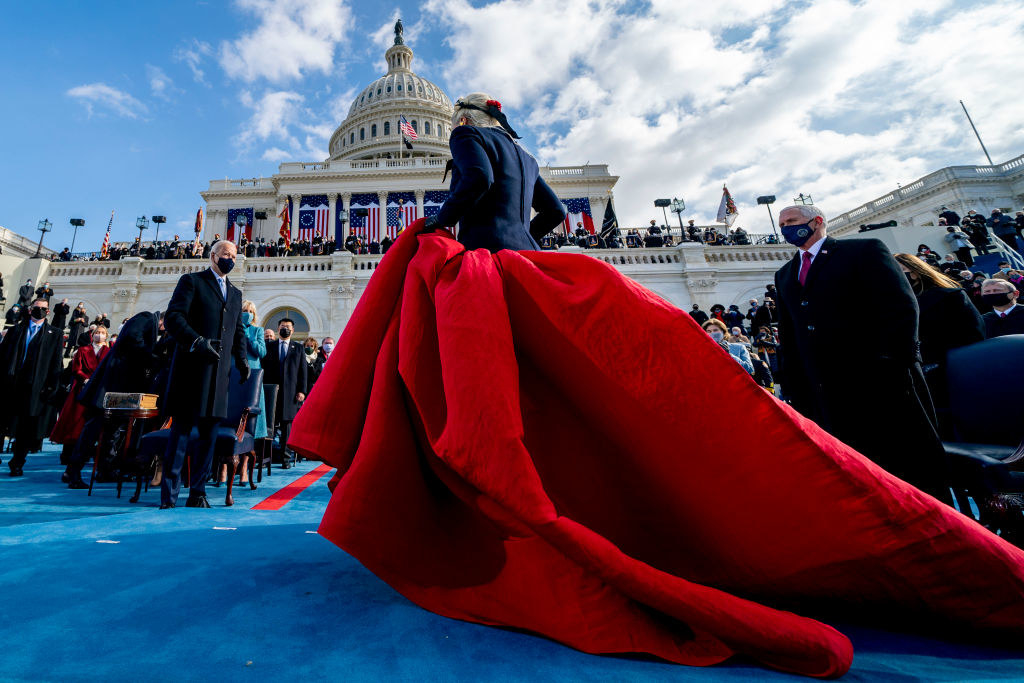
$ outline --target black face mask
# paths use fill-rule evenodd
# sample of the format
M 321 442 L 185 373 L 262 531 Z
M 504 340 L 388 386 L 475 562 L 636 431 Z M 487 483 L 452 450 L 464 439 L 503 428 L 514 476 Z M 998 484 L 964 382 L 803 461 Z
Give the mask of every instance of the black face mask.
M 34 306 L 30 308 L 30 315 L 33 319 L 38 320 L 42 320 L 46 317 L 47 313 L 46 309 L 38 306 Z
M 291 334 L 291 330 L 287 328 L 283 328 L 279 330 L 279 336 L 283 339 L 287 339 L 289 338 Z
M 223 257 L 219 257 L 217 260 L 217 264 L 218 268 L 222 274 L 226 276 L 233 268 L 235 264 L 234 259 Z
M 990 293 L 981 295 L 983 302 L 990 306 L 1003 306 L 1011 304 L 1011 294 L 1008 292 L 1000 292 L 998 293 Z

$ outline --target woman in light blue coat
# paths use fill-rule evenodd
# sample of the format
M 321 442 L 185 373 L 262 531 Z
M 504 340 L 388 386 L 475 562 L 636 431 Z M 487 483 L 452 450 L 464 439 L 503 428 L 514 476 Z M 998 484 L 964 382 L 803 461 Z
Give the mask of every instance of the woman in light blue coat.
M 730 343 L 726 341 L 726 337 L 728 329 L 722 321 L 713 318 L 704 323 L 703 327 L 710 337 L 732 356 L 748 374 L 754 375 L 754 367 L 748 351 L 744 344 L 738 343 Z
M 246 354 L 249 366 L 252 370 L 261 369 L 261 360 L 266 354 L 266 345 L 264 337 L 264 330 L 257 323 L 257 315 L 254 303 L 248 300 L 243 302 L 242 309 L 242 321 L 245 329 L 246 343 Z M 259 394 L 259 403 L 260 413 L 257 418 L 254 435 L 256 439 L 267 438 L 268 433 L 265 414 L 264 395 L 261 387 Z

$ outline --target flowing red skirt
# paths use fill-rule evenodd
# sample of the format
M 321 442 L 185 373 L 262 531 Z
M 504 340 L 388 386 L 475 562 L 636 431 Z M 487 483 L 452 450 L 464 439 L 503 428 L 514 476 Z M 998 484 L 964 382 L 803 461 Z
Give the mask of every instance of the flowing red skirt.
M 852 664 L 852 645 L 837 629 L 779 607 L 820 614 L 867 613 L 882 628 L 896 623 L 949 624 L 953 634 L 986 631 L 1011 638 L 1024 636 L 1024 554 L 968 518 L 891 475 L 766 393 L 684 313 L 595 258 L 547 252 L 467 251 L 445 233 L 420 235 L 421 223 L 414 223 L 382 259 L 314 390 L 295 420 L 290 441 L 295 450 L 338 467 L 320 532 L 416 604 L 448 617 L 533 631 L 590 653 L 648 653 L 680 664 L 709 665 L 739 654 L 781 670 L 822 677 L 841 676 Z

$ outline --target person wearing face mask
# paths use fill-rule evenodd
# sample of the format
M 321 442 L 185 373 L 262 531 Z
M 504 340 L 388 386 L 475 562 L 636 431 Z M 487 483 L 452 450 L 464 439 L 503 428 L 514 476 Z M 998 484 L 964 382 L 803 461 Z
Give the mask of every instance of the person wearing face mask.
M 952 424 L 946 378 L 946 356 L 951 349 L 985 340 L 985 329 L 982 318 L 964 290 L 954 281 L 934 269 L 917 257 L 902 252 L 894 255 L 917 298 L 919 310 L 919 330 L 920 348 L 926 380 L 935 406 L 940 435 L 945 439 L 953 440 Z
M 335 340 L 330 337 L 325 337 L 321 346 L 321 354 L 323 358 L 325 365 L 329 358 L 335 346 Z
M 205 488 L 212 464 L 216 427 L 227 415 L 230 390 L 228 385 L 232 360 L 243 383 L 249 378 L 250 369 L 246 356 L 246 338 L 241 316 L 242 294 L 228 279 L 237 255 L 237 245 L 228 241 L 218 241 L 212 245 L 207 270 L 181 275 L 165 311 L 164 326 L 176 342 L 163 410 L 173 419 L 163 460 L 163 478 L 161 484 L 161 509 L 175 508 L 181 484 L 180 476 L 192 428 L 198 428 L 198 442 L 190 469 L 191 484 L 186 507 L 209 508 Z
M 732 356 L 741 367 L 750 375 L 754 375 L 754 367 L 746 347 L 741 343 L 730 343 L 727 339 L 728 330 L 726 326 L 722 321 L 715 319 L 710 319 L 704 323 L 703 328 L 715 343 Z
M 41 418 L 48 404 L 57 393 L 62 365 L 63 334 L 45 322 L 49 307 L 45 298 L 29 302 L 29 319 L 11 328 L 0 343 L 0 420 L 7 421 L 7 434 L 13 429 L 14 445 L 9 467 L 11 477 L 22 476 L 29 449 L 44 436 L 41 432 Z
M 969 267 L 973 266 L 973 258 L 971 254 L 971 244 L 969 236 L 958 228 L 953 224 L 946 228 L 947 233 L 943 238 L 951 250 L 955 252 L 959 261 L 966 265 L 961 267 Z M 951 257 L 947 256 L 947 262 Z
M 983 318 L 985 325 L 987 338 L 1016 334 L 1024 334 L 1024 306 L 1019 303 L 1019 287 L 1009 280 L 987 279 L 982 283 L 981 296 L 985 303 L 990 306 L 992 310 L 984 314 Z
M 265 357 L 267 351 L 262 328 L 258 324 L 258 316 L 254 302 L 247 300 L 242 303 L 242 310 L 241 319 L 245 334 L 246 357 L 250 369 L 261 369 L 261 359 Z M 259 409 L 254 430 L 254 439 L 266 439 L 268 434 L 265 412 L 265 399 L 261 384 L 258 394 L 259 398 Z M 241 462 L 241 474 L 240 481 L 243 485 L 249 483 L 250 464 L 254 458 L 254 452 L 243 458 Z M 219 486 L 227 477 L 227 464 L 222 464 L 215 485 Z M 233 501 L 230 491 L 226 494 L 226 505 L 232 505 Z
M 275 384 L 279 387 L 275 414 L 276 428 L 280 431 L 279 450 L 282 469 L 288 469 L 292 466 L 293 454 L 287 444 L 292 423 L 307 392 L 307 365 L 303 345 L 291 339 L 294 332 L 294 321 L 284 317 L 278 324 L 278 340 L 267 342 L 267 352 L 261 363 L 264 370 L 264 383 Z
M 708 314 L 702 310 L 698 304 L 693 304 L 689 314 L 699 325 L 703 325 L 709 318 Z
M 795 257 L 775 273 L 779 315 L 779 377 L 794 408 L 883 468 L 945 502 L 951 502 L 947 478 L 947 459 L 936 428 L 936 417 L 921 365 L 918 334 L 918 304 L 911 285 L 884 244 L 878 239 L 835 239 L 828 236 L 824 214 L 814 205 L 798 205 L 783 209 L 778 220 L 784 239 L 799 249 Z M 848 335 L 850 317 L 859 313 L 886 324 L 861 326 L 861 334 Z
M 25 284 L 19 288 L 18 297 L 18 304 L 21 309 L 27 312 L 35 293 L 35 290 L 31 279 L 27 279 Z
M 68 338 L 64 355 L 66 358 L 71 356 L 75 349 L 79 346 L 78 341 L 79 336 L 88 325 L 88 316 L 83 302 L 79 302 L 75 309 L 71 313 Z
M 109 350 L 107 343 L 107 329 L 101 326 L 94 331 L 90 345 L 79 347 L 70 365 L 73 378 L 71 389 L 62 405 L 56 424 L 50 434 L 51 442 L 62 445 L 61 463 L 69 463 L 86 421 L 86 408 L 76 400 L 80 391 L 93 374 Z
M 307 364 L 307 387 L 311 390 L 323 369 L 325 359 L 320 353 L 319 347 L 315 339 L 311 337 L 306 339 L 304 346 L 305 359 Z

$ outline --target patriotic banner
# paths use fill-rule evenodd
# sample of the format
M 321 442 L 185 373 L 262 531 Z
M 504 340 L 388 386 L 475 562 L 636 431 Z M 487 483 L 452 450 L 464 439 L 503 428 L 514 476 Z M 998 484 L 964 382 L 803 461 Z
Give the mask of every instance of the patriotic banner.
M 386 215 L 386 234 L 393 240 L 397 238 L 398 233 L 417 219 L 417 208 L 414 192 L 394 192 L 389 194 Z
M 738 211 L 726 186 L 723 185 L 723 193 L 716 220 L 716 222 L 723 223 L 730 227 L 733 223 L 738 215 Z
M 447 200 L 449 193 L 447 190 L 434 191 L 426 191 L 424 201 L 424 217 L 430 217 L 438 214 L 443 203 Z
M 252 230 L 254 222 L 254 208 L 247 208 L 229 209 L 227 221 L 226 240 L 238 243 L 243 235 L 247 240 L 251 241 L 252 237 Z M 239 231 L 237 229 L 236 221 L 239 216 L 243 217 L 245 221 L 243 230 Z
M 416 131 L 403 114 L 401 117 L 400 115 L 399 125 L 400 131 L 404 136 L 410 140 L 415 140 L 419 138 Z
M 298 239 L 311 241 L 318 236 L 324 239 L 328 238 L 330 212 L 329 207 L 329 200 L 327 195 L 310 195 L 301 197 L 297 223 L 298 227 L 297 235 Z
M 564 225 L 567 235 L 572 235 L 577 228 L 580 222 L 587 232 L 593 234 L 595 230 L 591 206 L 588 198 L 561 199 L 566 209 L 568 215 L 564 221 Z
M 352 195 L 350 202 L 350 227 L 351 233 L 359 237 L 365 242 L 374 241 L 379 242 L 381 229 L 379 198 L 376 193 L 358 193 Z M 367 216 L 359 215 L 361 210 L 367 210 Z

